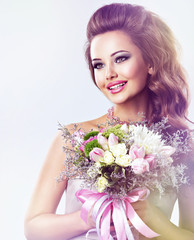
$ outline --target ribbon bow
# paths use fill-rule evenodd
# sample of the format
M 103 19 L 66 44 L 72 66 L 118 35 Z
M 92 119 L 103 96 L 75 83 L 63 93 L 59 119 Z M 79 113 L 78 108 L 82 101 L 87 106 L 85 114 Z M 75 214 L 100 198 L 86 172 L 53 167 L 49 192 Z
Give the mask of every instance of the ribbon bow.
M 112 213 L 112 218 L 118 240 L 127 240 L 126 239 L 134 240 L 134 238 L 129 225 L 127 218 L 128 218 L 134 227 L 143 235 L 148 238 L 158 237 L 159 235 L 150 229 L 141 219 L 132 207 L 131 203 L 140 200 L 144 200 L 149 194 L 149 190 L 145 188 L 146 189 L 137 189 L 133 190 L 130 194 L 125 197 L 121 199 L 117 198 L 113 198 L 105 193 L 101 193 L 93 191 L 87 189 L 83 189 L 76 192 L 76 196 L 83 204 L 81 210 L 81 217 L 87 224 L 87 217 L 90 210 L 93 206 L 93 210 L 92 214 L 93 218 L 96 222 L 96 230 L 98 235 L 100 239 L 107 240 L 113 239 L 110 233 L 110 229 L 111 211 Z

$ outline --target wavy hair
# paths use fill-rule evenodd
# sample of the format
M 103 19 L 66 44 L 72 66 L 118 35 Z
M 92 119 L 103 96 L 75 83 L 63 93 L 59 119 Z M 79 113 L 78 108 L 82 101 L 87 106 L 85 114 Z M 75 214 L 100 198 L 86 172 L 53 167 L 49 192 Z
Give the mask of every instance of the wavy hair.
M 148 82 L 149 101 L 152 107 L 149 119 L 152 122 L 156 122 L 167 116 L 170 124 L 175 128 L 187 128 L 186 124 L 188 107 L 188 86 L 183 68 L 180 63 L 178 57 L 178 44 L 170 28 L 161 20 L 159 16 L 152 12 L 148 11 L 141 6 L 128 4 L 114 3 L 115 4 L 106 5 L 98 9 L 91 17 L 87 26 L 87 40 L 85 54 L 86 59 L 88 63 L 92 78 L 95 84 L 94 70 L 91 62 L 90 49 L 92 40 L 96 35 L 111 31 L 118 30 L 123 31 L 129 35 L 133 42 L 141 51 L 144 61 L 150 65 L 153 70 L 153 74 L 149 77 Z

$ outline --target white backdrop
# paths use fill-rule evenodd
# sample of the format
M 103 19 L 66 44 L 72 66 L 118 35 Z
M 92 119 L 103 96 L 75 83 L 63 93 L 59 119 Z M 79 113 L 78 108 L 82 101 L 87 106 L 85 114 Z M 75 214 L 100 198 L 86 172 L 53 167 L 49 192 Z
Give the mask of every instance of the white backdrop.
M 100 116 L 106 112 L 110 104 L 93 84 L 84 59 L 84 49 L 86 25 L 92 13 L 99 7 L 105 4 L 115 2 L 125 2 L 141 4 L 160 15 L 171 27 L 183 47 L 183 63 L 188 73 L 191 89 L 194 89 L 194 70 L 193 66 L 194 52 L 194 37 L 193 30 L 194 16 L 193 12 L 194 6 L 194 0 L 162 0 L 111 1 L 99 0 L 70 0 L 0 0 L 0 131 L 0 235 L 2 239 L 15 240 L 25 239 L 23 233 L 23 219 L 34 186 L 47 151 L 52 140 L 56 133 L 58 126 L 58 122 L 65 124 L 91 119 Z M 194 119 L 193 101 L 190 108 L 190 118 Z M 176 223 L 177 214 L 175 210 L 173 219 Z

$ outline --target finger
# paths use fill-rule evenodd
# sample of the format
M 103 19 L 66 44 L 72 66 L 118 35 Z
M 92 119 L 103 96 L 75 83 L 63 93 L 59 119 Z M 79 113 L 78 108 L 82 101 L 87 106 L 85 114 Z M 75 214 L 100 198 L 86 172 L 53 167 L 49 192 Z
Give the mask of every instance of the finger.
M 131 204 L 134 209 L 134 210 L 138 210 L 144 208 L 146 203 L 145 201 L 136 201 L 138 202 L 131 203 Z
M 127 218 L 129 226 L 131 227 L 132 225 L 131 221 L 128 219 Z
M 111 227 L 110 225 L 110 232 L 116 231 L 115 230 L 115 228 L 113 224 Z

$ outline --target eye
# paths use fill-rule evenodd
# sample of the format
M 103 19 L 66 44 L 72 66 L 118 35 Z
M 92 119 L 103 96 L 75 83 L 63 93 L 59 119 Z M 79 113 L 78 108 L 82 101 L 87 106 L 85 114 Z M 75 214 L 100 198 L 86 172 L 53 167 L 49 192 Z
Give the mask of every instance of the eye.
M 115 61 L 116 63 L 120 63 L 125 61 L 130 58 L 128 57 L 130 56 L 120 56 L 116 58 Z
M 104 64 L 102 63 L 95 63 L 94 65 L 93 63 L 93 68 L 96 69 L 100 69 L 104 67 Z

